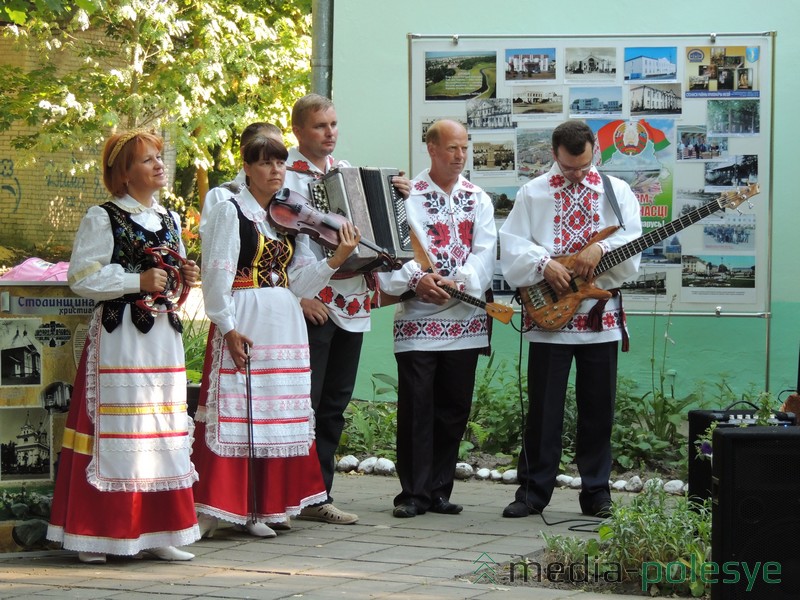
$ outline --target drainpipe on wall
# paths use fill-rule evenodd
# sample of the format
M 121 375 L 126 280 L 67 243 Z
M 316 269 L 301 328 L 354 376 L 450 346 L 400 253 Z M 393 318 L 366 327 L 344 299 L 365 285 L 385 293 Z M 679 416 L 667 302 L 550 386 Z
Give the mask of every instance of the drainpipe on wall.
M 334 0 L 312 0 L 312 46 L 311 69 L 311 91 L 331 99 L 332 85 L 332 57 L 333 35 L 333 6 Z

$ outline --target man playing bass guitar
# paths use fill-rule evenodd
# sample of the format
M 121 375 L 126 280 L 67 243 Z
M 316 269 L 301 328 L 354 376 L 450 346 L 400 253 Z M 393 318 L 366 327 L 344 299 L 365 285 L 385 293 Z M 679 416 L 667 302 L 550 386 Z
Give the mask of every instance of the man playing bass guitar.
M 530 342 L 528 360 L 528 384 L 529 406 L 518 467 L 519 486 L 514 499 L 503 511 L 503 517 L 521 517 L 542 512 L 552 497 L 560 460 L 565 396 L 573 358 L 576 364 L 576 394 L 578 415 L 576 460 L 583 484 L 579 499 L 583 514 L 606 516 L 611 504 L 608 482 L 611 468 L 611 430 L 614 416 L 618 344 L 628 340 L 620 295 L 596 300 L 638 271 L 639 255 L 624 261 L 592 281 L 595 268 L 605 254 L 642 235 L 638 201 L 629 186 L 619 179 L 609 177 L 619 210 L 615 209 L 597 169 L 592 165 L 595 137 L 590 127 L 581 121 L 568 121 L 555 128 L 552 138 L 553 164 L 549 172 L 528 182 L 519 191 L 513 208 L 499 232 L 503 275 L 511 286 L 525 289 L 546 281 L 546 302 L 552 302 L 558 315 L 560 298 L 584 285 L 588 290 L 586 295 L 577 294 L 579 302 L 571 318 L 558 328 L 531 318 L 526 305 L 526 338 Z M 621 225 L 598 236 L 602 230 Z

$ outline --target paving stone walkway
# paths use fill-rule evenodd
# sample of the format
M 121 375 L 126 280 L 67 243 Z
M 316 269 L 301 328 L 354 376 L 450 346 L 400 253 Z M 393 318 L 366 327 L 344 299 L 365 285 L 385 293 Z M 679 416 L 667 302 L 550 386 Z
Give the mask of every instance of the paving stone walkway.
M 465 505 L 464 513 L 454 516 L 429 513 L 409 520 L 391 517 L 392 499 L 399 489 L 398 479 L 371 475 L 337 475 L 333 490 L 338 506 L 361 516 L 355 525 L 334 525 L 294 520 L 291 531 L 279 533 L 277 539 L 259 540 L 232 530 L 220 529 L 212 539 L 204 539 L 186 548 L 197 555 L 188 563 L 168 563 L 156 560 L 112 558 L 104 565 L 86 565 L 79 563 L 75 554 L 67 551 L 0 554 L 0 599 L 61 599 L 178 600 L 200 598 L 223 598 L 268 600 L 303 598 L 326 600 L 374 598 L 516 600 L 620 600 L 631 596 L 553 589 L 532 583 L 509 587 L 495 583 L 492 563 L 503 563 L 543 548 L 540 532 L 568 535 L 570 523 L 547 526 L 539 515 L 521 519 L 502 519 L 501 510 L 513 498 L 514 486 L 475 480 L 456 483 L 452 501 Z M 557 490 L 545 516 L 549 522 L 581 518 L 576 490 Z

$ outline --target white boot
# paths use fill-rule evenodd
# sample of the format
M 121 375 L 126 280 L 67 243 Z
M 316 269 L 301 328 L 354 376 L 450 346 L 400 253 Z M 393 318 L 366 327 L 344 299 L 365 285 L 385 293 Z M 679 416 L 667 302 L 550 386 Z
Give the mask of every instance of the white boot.
M 80 562 L 88 564 L 105 564 L 107 561 L 107 557 L 105 553 L 85 552 L 78 552 L 78 558 Z
M 144 551 L 162 560 L 169 561 L 187 561 L 196 557 L 192 554 L 178 549 L 173 546 L 168 546 L 166 547 L 154 548 Z
M 218 518 L 202 513 L 198 513 L 197 520 L 201 538 L 212 538 L 218 526 Z
M 276 532 L 264 523 L 251 521 L 250 519 L 245 526 L 247 532 L 256 537 L 269 538 L 277 537 Z

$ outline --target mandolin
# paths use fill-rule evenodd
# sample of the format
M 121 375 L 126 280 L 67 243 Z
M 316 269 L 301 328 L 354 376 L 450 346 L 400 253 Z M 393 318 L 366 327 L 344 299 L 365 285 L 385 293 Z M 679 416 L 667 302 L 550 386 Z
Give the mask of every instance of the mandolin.
M 480 308 L 486 311 L 489 316 L 505 324 L 509 323 L 514 314 L 514 308 L 494 302 L 487 302 L 447 285 L 438 285 L 453 298 Z M 413 231 L 409 230 L 415 260 L 430 273 L 434 272 L 430 259 Z M 386 306 L 415 297 L 414 291 L 409 291 L 400 296 L 394 296 L 381 292 L 378 307 Z
M 526 313 L 539 328 L 550 331 L 559 329 L 570 321 L 583 299 L 606 299 L 611 297 L 611 293 L 595 286 L 591 281 L 587 281 L 580 277 L 572 277 L 569 291 L 559 294 L 544 280 L 536 284 L 518 289 Z M 693 210 L 673 221 L 607 253 L 600 261 L 593 271 L 595 277 L 618 264 L 719 210 L 737 208 L 742 202 L 759 193 L 759 184 L 753 184 L 745 188 L 726 192 L 717 198 Z M 620 227 L 612 226 L 601 230 L 587 242 L 586 247 L 608 237 Z M 554 257 L 553 258 L 570 270 L 580 252 L 569 256 Z

